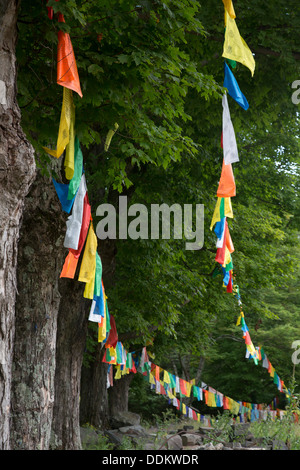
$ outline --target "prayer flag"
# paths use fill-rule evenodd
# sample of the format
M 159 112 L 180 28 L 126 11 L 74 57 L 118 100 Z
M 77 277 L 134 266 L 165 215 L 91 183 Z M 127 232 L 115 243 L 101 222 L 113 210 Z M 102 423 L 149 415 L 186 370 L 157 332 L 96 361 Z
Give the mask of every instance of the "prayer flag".
M 92 222 L 91 221 L 90 225 L 85 247 L 82 261 L 79 274 L 78 281 L 88 283 L 93 279 L 95 275 L 96 262 L 97 242 L 97 238 L 95 234 Z
M 68 218 L 67 223 L 66 221 L 67 228 L 64 241 L 64 246 L 70 249 L 77 250 L 78 248 L 79 241 L 82 223 L 83 212 L 84 206 L 84 200 L 87 190 L 85 176 L 83 173 L 81 180 L 78 191 L 75 198 L 73 206 L 72 214 Z
M 255 65 L 255 61 L 252 53 L 248 46 L 244 40 L 240 35 L 239 31 L 234 18 L 229 15 L 227 10 L 225 10 L 226 25 L 225 38 L 223 52 L 223 57 L 242 63 L 245 66 L 251 71 L 251 75 L 254 76 Z
M 236 18 L 236 16 L 232 2 L 232 0 L 222 0 L 225 8 L 230 16 L 232 18 Z
M 76 192 L 72 198 L 69 198 L 69 184 L 60 183 L 56 182 L 54 178 L 52 178 L 53 183 L 58 197 L 63 211 L 69 214 L 71 211 L 75 198 Z
M 78 93 L 81 98 L 82 94 L 79 78 L 78 71 L 70 35 L 60 30 L 58 33 L 57 65 L 57 84 L 61 85 Z M 61 17 L 62 21 L 64 21 L 62 15 Z
M 80 146 L 79 140 L 77 136 L 76 135 L 74 142 L 74 173 L 72 178 L 69 183 L 68 190 L 68 199 L 72 199 L 75 195 L 79 187 L 81 179 L 83 168 L 83 155 Z
M 236 195 L 236 187 L 233 173 L 232 169 L 232 165 L 230 163 L 226 165 L 224 160 L 223 158 L 223 162 L 221 176 L 217 192 L 217 196 L 220 197 L 232 197 Z
M 222 124 L 223 146 L 223 153 L 225 165 L 232 163 L 238 162 L 239 158 L 236 140 L 235 133 L 231 119 L 230 112 L 228 104 L 227 96 L 228 95 L 224 94 L 222 100 L 223 111 Z
M 249 109 L 249 105 L 247 100 L 243 93 L 242 93 L 238 84 L 234 76 L 234 75 L 227 64 L 225 60 L 224 62 L 224 80 L 223 87 L 227 89 L 230 96 L 245 110 Z
M 59 158 L 63 153 L 69 143 L 70 137 L 70 129 L 72 116 L 74 115 L 74 108 L 72 91 L 64 87 L 63 92 L 63 100 L 61 112 L 59 128 L 57 141 L 56 150 L 54 150 L 44 147 L 44 150 L 55 158 Z

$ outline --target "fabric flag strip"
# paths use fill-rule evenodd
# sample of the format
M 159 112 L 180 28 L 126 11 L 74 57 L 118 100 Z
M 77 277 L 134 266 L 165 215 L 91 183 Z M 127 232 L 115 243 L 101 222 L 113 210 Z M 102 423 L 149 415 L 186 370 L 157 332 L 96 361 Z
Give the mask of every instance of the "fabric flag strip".
M 83 95 L 81 89 L 79 78 L 78 71 L 70 35 L 60 30 L 58 33 L 57 65 L 57 84 L 61 85 L 77 93 L 81 98 Z M 64 22 L 62 14 L 59 21 Z
M 67 228 L 64 241 L 64 247 L 75 250 L 79 249 L 78 248 L 79 240 L 81 229 L 83 213 L 84 205 L 84 200 L 87 190 L 85 175 L 83 173 L 80 183 L 79 188 L 74 201 L 72 213 L 66 222 Z
M 231 198 L 229 197 L 218 197 L 212 219 L 210 227 L 210 230 L 212 230 L 214 226 L 217 222 L 221 221 L 222 218 L 226 216 L 226 217 L 233 218 L 233 213 L 232 209 Z
M 63 94 L 63 99 L 60 120 L 57 142 L 56 150 L 54 150 L 44 147 L 44 150 L 52 156 L 56 158 L 60 158 L 69 143 L 70 139 L 70 129 L 72 117 L 74 116 L 74 108 L 72 91 L 64 87 Z
M 229 15 L 227 10 L 225 7 L 225 24 L 226 22 L 225 38 L 222 57 L 242 63 L 245 66 L 251 71 L 251 75 L 254 76 L 255 66 L 255 61 L 252 53 L 248 46 L 244 40 L 240 35 L 239 31 L 234 18 Z
M 242 93 L 238 84 L 234 76 L 234 75 L 227 64 L 225 60 L 224 63 L 224 78 L 223 87 L 227 89 L 228 90 L 228 94 L 245 110 L 249 109 L 249 105 L 247 100 L 243 93 Z
M 88 283 L 94 280 L 96 267 L 96 263 L 97 241 L 96 234 L 95 234 L 92 222 L 90 224 L 87 238 L 79 274 L 78 279 L 81 282 Z
M 69 184 L 60 183 L 56 182 L 54 178 L 52 178 L 53 183 L 58 197 L 63 211 L 69 214 L 70 213 L 75 199 L 76 193 L 74 195 L 70 200 L 69 197 Z
M 231 18 L 235 19 L 236 17 L 235 11 L 232 2 L 232 0 L 222 0 L 225 8 L 228 13 L 229 14 Z
M 80 184 L 81 178 L 83 171 L 83 155 L 80 147 L 80 143 L 78 138 L 76 135 L 74 142 L 74 173 L 72 178 L 69 183 L 68 199 L 72 199 L 75 195 L 76 194 Z
M 224 94 L 222 99 L 223 113 L 222 125 L 223 145 L 223 154 L 225 165 L 231 164 L 239 161 L 239 157 L 238 152 L 236 140 L 235 133 L 231 119 L 230 112 L 228 104 L 227 96 L 228 95 Z
M 231 162 L 226 165 L 224 160 L 223 158 L 223 162 L 221 175 L 217 192 L 217 196 L 220 197 L 232 197 L 236 196 L 236 186 L 233 172 Z

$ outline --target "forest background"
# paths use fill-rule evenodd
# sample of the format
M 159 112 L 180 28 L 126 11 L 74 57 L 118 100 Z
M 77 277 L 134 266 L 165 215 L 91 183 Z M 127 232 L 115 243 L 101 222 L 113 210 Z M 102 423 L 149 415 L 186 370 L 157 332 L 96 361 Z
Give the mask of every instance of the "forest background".
M 62 88 L 56 84 L 57 32 L 62 29 L 70 34 L 76 58 L 83 96 L 74 98 L 76 113 L 75 129 L 81 146 L 93 219 L 97 224 L 96 207 L 107 201 L 117 208 L 119 195 L 126 195 L 131 204 L 205 204 L 204 246 L 200 251 L 185 250 L 185 240 L 100 240 L 98 245 L 109 308 L 115 319 L 119 337 L 128 351 L 140 350 L 145 344 L 160 366 L 188 380 L 202 381 L 234 399 L 267 404 L 279 393 L 266 370 L 245 359 L 245 344 L 236 323 L 240 310 L 235 298 L 224 290 L 221 276 L 215 276 L 215 235 L 210 229 L 223 158 L 221 144 L 223 79 L 224 5 L 218 0 L 208 2 L 174 1 L 102 1 L 49 0 L 47 6 L 54 9 L 53 20 L 48 18 L 46 3 L 23 0 L 11 23 L 17 28 L 16 59 L 17 100 L 24 134 L 32 171 L 27 193 L 21 197 L 15 187 L 23 180 L 11 150 L 8 180 L 1 180 L 2 190 L 19 198 L 19 224 L 15 233 L 13 266 L 17 277 L 11 283 L 15 299 L 8 307 L 3 298 L 1 304 L 2 338 L 9 346 L 1 377 L 2 448 L 80 448 L 79 425 L 88 422 L 99 428 L 105 427 L 112 413 L 128 406 L 128 388 L 130 405 L 139 412 L 144 408 L 141 377 L 124 377 L 107 390 L 107 365 L 102 362 L 103 349 L 98 342 L 95 326 L 88 322 L 90 302 L 83 298 L 84 286 L 79 281 L 59 278 L 66 254 L 63 244 L 67 215 L 61 209 L 52 181 L 52 176 L 63 182 L 63 158 L 54 161 L 42 148 L 56 142 L 62 99 Z M 233 166 L 237 192 L 232 201 L 234 217 L 229 223 L 234 246 L 234 271 L 241 294 L 246 321 L 254 344 L 262 346 L 286 385 L 294 377 L 299 384 L 299 368 L 292 360 L 292 342 L 300 340 L 299 319 L 299 166 L 298 107 L 293 98 L 293 83 L 299 79 L 299 45 L 300 7 L 297 1 L 269 3 L 240 0 L 235 2 L 236 20 L 241 34 L 254 54 L 256 63 L 255 75 L 239 63 L 233 72 L 250 106 L 246 112 L 231 99 L 230 109 L 238 146 L 240 161 Z M 104 146 L 107 134 L 117 121 L 119 126 L 106 153 Z M 21 129 L 13 124 L 10 137 L 17 147 Z M 0 12 L 3 26 L 8 17 L 6 7 L 14 3 L 6 0 Z M 64 15 L 65 23 L 58 22 L 58 11 Z

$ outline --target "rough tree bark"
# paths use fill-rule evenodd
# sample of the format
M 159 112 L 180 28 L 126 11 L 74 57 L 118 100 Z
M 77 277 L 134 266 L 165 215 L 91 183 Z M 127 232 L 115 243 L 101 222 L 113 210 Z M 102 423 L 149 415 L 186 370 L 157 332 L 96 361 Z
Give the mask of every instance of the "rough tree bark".
M 110 416 L 113 417 L 118 415 L 118 413 L 128 411 L 128 404 L 129 392 L 130 384 L 135 374 L 131 373 L 126 375 L 125 375 L 119 379 L 114 381 L 114 386 L 109 388 L 109 402 Z
M 54 401 L 54 381 L 56 365 L 55 357 L 56 353 L 57 318 L 61 297 L 59 290 L 59 275 L 64 259 L 66 251 L 63 247 L 63 237 L 65 229 L 65 217 L 62 211 L 51 179 L 42 177 L 39 172 L 25 201 L 23 221 L 21 229 L 18 256 L 18 293 L 16 303 L 16 326 L 13 365 L 12 386 L 12 410 L 11 445 L 13 449 L 40 450 L 45 450 L 49 449 Z
M 76 280 L 64 279 L 60 279 L 60 291 L 62 296 L 58 314 L 58 320 L 56 354 L 55 395 L 52 428 L 52 432 L 51 449 L 60 450 L 81 450 L 80 427 L 80 394 L 81 372 L 83 356 L 86 343 L 86 339 L 88 320 L 88 315 L 91 301 L 83 298 L 84 285 Z
M 103 348 L 101 343 L 97 343 L 96 350 L 92 362 L 87 366 L 86 364 L 82 369 L 81 391 L 80 414 L 80 421 L 82 425 L 88 424 L 100 429 L 107 429 L 109 420 L 107 385 L 107 375 L 108 365 L 102 362 L 103 354 Z M 95 343 L 98 339 L 94 339 Z
M 33 148 L 28 142 L 21 128 L 20 122 L 21 118 L 16 99 L 16 69 L 15 50 L 17 34 L 16 27 L 18 0 L 2 0 L 0 4 L 0 212 L 1 216 L 0 233 L 0 449 L 10 449 L 10 410 L 12 357 L 15 321 L 15 301 L 17 285 L 16 273 L 18 244 L 20 222 L 23 211 L 24 199 L 34 178 L 35 172 L 35 162 Z

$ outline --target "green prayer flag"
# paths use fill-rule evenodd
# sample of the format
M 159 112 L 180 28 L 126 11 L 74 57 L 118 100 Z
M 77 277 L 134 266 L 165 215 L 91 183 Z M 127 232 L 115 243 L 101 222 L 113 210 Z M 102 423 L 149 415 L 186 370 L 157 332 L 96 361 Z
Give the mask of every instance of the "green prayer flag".
M 74 148 L 74 174 L 69 184 L 68 197 L 69 200 L 73 199 L 79 187 L 82 175 L 83 163 L 83 155 L 81 150 L 79 141 L 77 136 L 75 137 Z
M 99 255 L 97 251 L 96 253 L 96 266 L 95 277 L 94 292 L 94 296 L 99 298 L 101 290 L 102 272 L 102 264 L 100 256 Z

